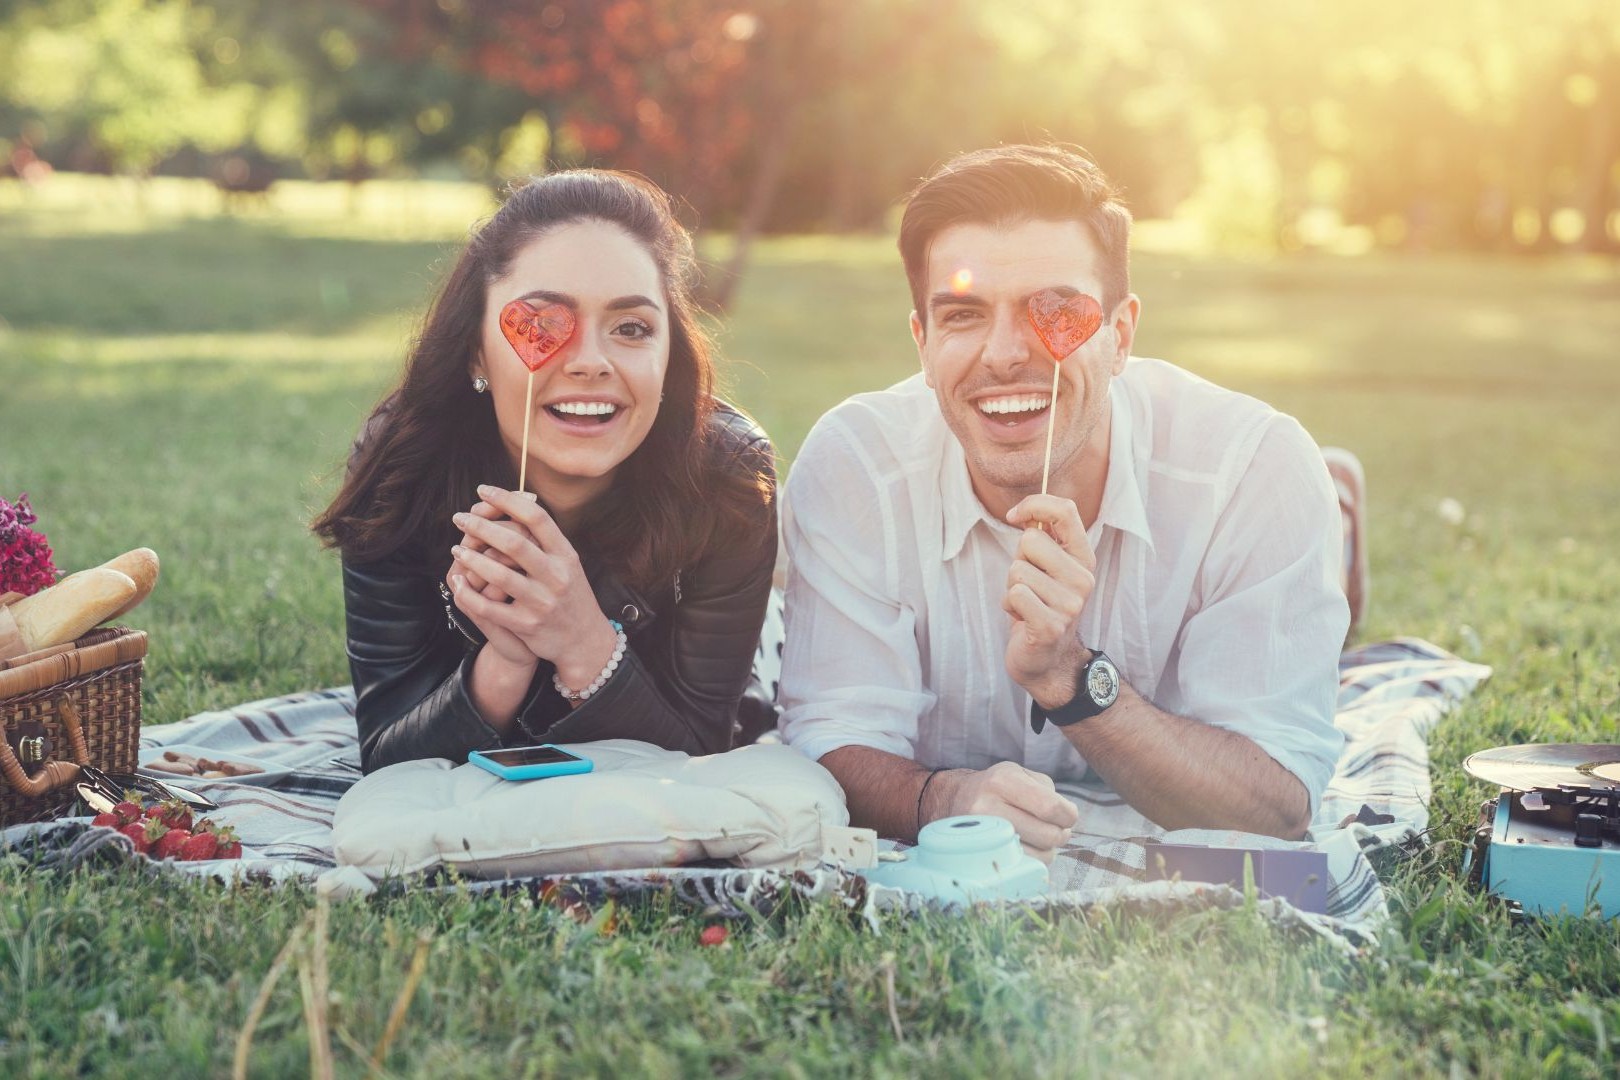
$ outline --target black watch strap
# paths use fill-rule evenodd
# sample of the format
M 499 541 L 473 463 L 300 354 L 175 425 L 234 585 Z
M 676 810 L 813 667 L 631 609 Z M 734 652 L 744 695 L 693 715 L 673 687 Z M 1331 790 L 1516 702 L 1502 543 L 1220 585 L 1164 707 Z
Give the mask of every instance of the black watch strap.
M 1094 651 L 1091 659 L 1078 674 L 1076 695 L 1067 704 L 1051 710 L 1044 709 L 1031 697 L 1030 722 L 1033 732 L 1040 734 L 1048 720 L 1058 727 L 1067 727 L 1099 714 L 1112 705 L 1118 698 L 1120 681 L 1117 669 L 1111 660 L 1102 651 Z

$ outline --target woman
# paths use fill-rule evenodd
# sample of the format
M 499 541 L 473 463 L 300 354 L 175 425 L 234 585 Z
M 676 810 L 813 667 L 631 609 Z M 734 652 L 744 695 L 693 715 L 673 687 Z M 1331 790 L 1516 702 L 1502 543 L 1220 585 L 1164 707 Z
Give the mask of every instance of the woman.
M 630 737 L 696 754 L 727 750 L 764 618 L 776 552 L 773 460 L 769 441 L 753 421 L 713 397 L 709 345 L 693 314 L 693 248 L 663 192 L 643 178 L 583 169 L 534 179 L 517 190 L 465 248 L 433 306 L 399 383 L 362 428 L 342 489 L 312 528 L 342 555 L 348 642 L 364 771 L 428 756 L 463 762 L 471 749 Z M 572 315 L 572 333 L 534 375 L 531 411 L 527 369 L 501 331 L 501 311 L 514 300 Z

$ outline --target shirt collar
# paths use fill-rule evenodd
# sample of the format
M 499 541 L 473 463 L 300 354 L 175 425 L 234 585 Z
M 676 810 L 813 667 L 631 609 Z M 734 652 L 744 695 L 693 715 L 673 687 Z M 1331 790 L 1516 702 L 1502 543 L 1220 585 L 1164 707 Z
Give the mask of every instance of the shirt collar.
M 1110 385 L 1111 426 L 1109 467 L 1097 520 L 1093 525 L 1093 542 L 1101 526 L 1112 527 L 1140 538 L 1151 551 L 1154 546 L 1143 494 L 1151 440 L 1150 421 L 1136 416 L 1131 395 L 1120 377 L 1114 377 Z
M 1153 542 L 1142 493 L 1147 454 L 1137 452 L 1137 421 L 1133 414 L 1131 398 L 1118 376 L 1110 384 L 1111 429 L 1109 466 L 1098 516 L 1089 533 L 1095 547 L 1103 527 L 1113 527 L 1140 537 L 1151 550 Z M 960 553 L 971 530 L 982 521 L 992 527 L 1006 524 L 991 517 L 973 490 L 964 450 L 957 438 L 946 428 L 938 487 L 943 502 L 942 561 L 950 561 Z

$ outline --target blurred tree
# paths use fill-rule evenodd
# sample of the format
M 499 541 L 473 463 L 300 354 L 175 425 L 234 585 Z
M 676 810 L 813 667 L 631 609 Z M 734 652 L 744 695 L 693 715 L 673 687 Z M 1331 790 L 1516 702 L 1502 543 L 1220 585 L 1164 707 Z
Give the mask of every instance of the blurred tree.
M 15 4 L 5 24 L 5 64 L 0 67 L 0 93 L 18 116 L 45 123 L 53 138 L 80 137 L 87 140 L 111 168 L 140 177 L 184 144 L 229 145 L 240 138 L 243 114 L 249 95 L 235 87 L 210 86 L 191 46 L 194 10 L 182 0 L 166 3 L 131 0 L 64 0 L 51 4 Z

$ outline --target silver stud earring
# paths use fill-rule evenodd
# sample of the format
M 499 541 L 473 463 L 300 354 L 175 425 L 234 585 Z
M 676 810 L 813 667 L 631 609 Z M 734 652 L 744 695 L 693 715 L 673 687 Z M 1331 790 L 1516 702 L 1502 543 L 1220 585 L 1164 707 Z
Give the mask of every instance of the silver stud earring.
M 474 378 L 472 382 L 472 387 L 476 393 L 482 394 L 487 391 L 489 384 L 487 379 L 484 376 L 480 375 Z

